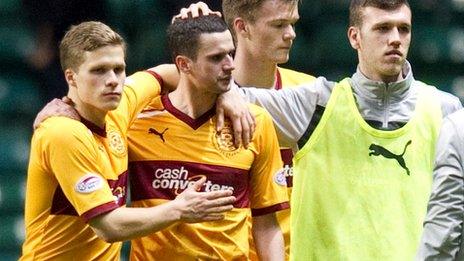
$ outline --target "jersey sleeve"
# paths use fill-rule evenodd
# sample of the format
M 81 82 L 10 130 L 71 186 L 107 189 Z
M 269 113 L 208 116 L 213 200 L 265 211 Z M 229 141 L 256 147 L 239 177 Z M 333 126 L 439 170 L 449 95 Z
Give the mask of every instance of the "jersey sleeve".
M 44 139 L 44 153 L 47 164 L 58 182 L 63 193 L 76 212 L 87 221 L 94 217 L 112 210 L 118 208 L 118 204 L 115 201 L 112 193 L 107 181 L 102 175 L 98 162 L 102 162 L 98 159 L 98 146 L 94 140 L 92 134 L 79 122 L 69 119 L 65 119 L 59 122 L 59 128 L 50 125 L 42 135 L 41 139 Z
M 461 130 L 464 128 L 464 121 L 462 121 L 463 113 L 451 116 L 460 116 L 454 118 L 462 124 L 457 124 L 452 119 L 448 118 L 444 120 L 437 143 L 435 164 L 433 176 L 433 185 L 426 217 L 424 223 L 424 228 L 417 256 L 417 260 L 461 260 L 464 254 L 461 248 L 462 234 L 462 227 L 464 208 L 464 170 L 462 164 L 464 157 L 464 137 Z
M 267 110 L 272 117 L 277 133 L 279 141 L 281 146 L 293 147 L 305 132 L 310 122 L 315 111 L 320 94 L 321 85 L 327 82 L 324 77 L 319 77 L 315 81 L 291 88 L 284 87 L 282 90 L 272 90 L 268 89 L 244 87 L 240 88 L 247 101 L 260 106 Z
M 161 77 L 153 71 L 140 71 L 126 78 L 123 96 L 119 106 L 114 112 L 118 119 L 119 124 L 121 124 L 121 128 L 127 130 L 135 119 L 138 113 L 150 103 L 150 101 L 160 95 L 163 82 Z
M 281 160 L 279 147 L 275 131 L 270 117 L 268 113 L 264 111 L 257 117 L 257 127 L 253 141 L 256 151 L 255 159 L 250 171 L 251 177 L 250 179 L 251 189 L 250 195 L 252 215 L 257 216 L 272 213 L 289 207 L 286 185 L 286 181 L 284 173 L 281 169 L 282 164 Z

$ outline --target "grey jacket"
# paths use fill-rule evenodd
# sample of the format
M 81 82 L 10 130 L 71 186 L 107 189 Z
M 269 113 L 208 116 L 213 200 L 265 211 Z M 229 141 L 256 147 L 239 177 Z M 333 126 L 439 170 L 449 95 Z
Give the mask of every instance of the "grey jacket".
M 450 115 L 444 120 L 437 143 L 432 192 L 429 203 L 427 215 L 424 224 L 424 229 L 416 260 L 464 260 L 464 252 L 462 249 L 462 238 L 464 215 L 464 169 L 463 165 L 464 161 L 464 109 Z
M 323 77 L 318 77 L 315 82 L 292 88 L 284 88 L 280 90 L 274 90 L 250 88 L 241 88 L 249 102 L 262 106 L 270 113 L 273 118 L 279 140 L 281 146 L 292 147 L 295 151 L 308 140 L 312 129 L 317 125 L 320 115 L 326 106 L 335 83 L 330 81 Z M 420 88 L 413 76 L 410 64 L 406 62 L 403 70 L 404 80 L 388 84 L 367 79 L 359 70 L 351 76 L 350 80 L 354 95 L 360 112 L 364 119 L 372 126 L 378 129 L 389 130 L 397 129 L 407 123 L 413 113 Z M 438 90 L 436 96 L 440 100 L 443 117 L 463 107 L 458 98 L 451 94 Z
M 422 260 L 453 260 L 460 248 L 464 217 L 464 184 L 462 160 L 464 159 L 464 134 L 458 132 L 464 129 L 464 111 L 446 120 L 442 129 L 437 154 L 437 161 L 434 176 L 433 190 L 425 225 L 425 229 L 417 259 Z M 243 92 L 249 101 L 265 108 L 273 118 L 279 140 L 281 146 L 291 147 L 296 151 L 306 143 L 324 111 L 335 83 L 327 80 L 323 77 L 318 77 L 314 83 L 300 86 L 295 88 L 285 88 L 279 91 L 273 90 L 249 88 L 242 88 Z M 410 64 L 406 63 L 403 69 L 404 80 L 387 84 L 367 79 L 359 70 L 351 76 L 350 81 L 359 111 L 368 124 L 378 129 L 391 130 L 399 128 L 408 122 L 414 111 L 418 95 L 421 87 L 413 76 Z M 451 94 L 438 90 L 435 97 L 441 102 L 442 116 L 444 117 L 462 108 L 461 104 L 458 98 Z M 464 252 L 460 259 L 464 260 Z M 463 120 L 457 121 L 460 116 Z

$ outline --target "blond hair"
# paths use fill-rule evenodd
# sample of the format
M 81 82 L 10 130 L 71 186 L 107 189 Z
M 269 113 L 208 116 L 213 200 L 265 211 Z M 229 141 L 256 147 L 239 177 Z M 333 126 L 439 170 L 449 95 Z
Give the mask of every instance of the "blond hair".
M 69 68 L 76 70 L 85 60 L 84 52 L 88 51 L 93 51 L 99 48 L 107 46 L 122 46 L 125 54 L 126 44 L 122 37 L 105 24 L 97 21 L 89 21 L 87 22 L 83 22 L 77 25 L 73 25 L 66 33 L 61 42 L 59 47 L 60 55 L 60 61 L 63 72 L 64 71 Z

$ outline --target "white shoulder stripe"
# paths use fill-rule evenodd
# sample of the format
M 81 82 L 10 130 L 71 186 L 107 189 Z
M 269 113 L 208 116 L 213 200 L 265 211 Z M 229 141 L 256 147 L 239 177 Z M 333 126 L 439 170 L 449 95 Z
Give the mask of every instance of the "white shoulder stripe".
M 167 113 L 167 111 L 165 110 L 160 110 L 162 111 L 155 110 L 157 111 L 148 111 L 142 112 L 137 115 L 137 119 L 147 118 L 162 114 Z

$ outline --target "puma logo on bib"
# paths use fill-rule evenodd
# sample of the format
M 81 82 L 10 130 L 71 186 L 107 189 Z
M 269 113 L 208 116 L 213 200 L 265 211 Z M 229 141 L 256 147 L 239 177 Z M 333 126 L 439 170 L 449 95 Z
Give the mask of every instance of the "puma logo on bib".
M 379 145 L 375 144 L 371 144 L 369 147 L 370 151 L 369 156 L 375 155 L 373 156 L 380 156 L 380 155 L 388 159 L 395 159 L 402 168 L 406 170 L 406 174 L 410 176 L 410 172 L 406 165 L 403 155 L 405 154 L 406 148 L 410 145 L 412 141 L 410 139 L 406 144 L 402 153 L 398 155 L 391 152 L 387 149 Z

